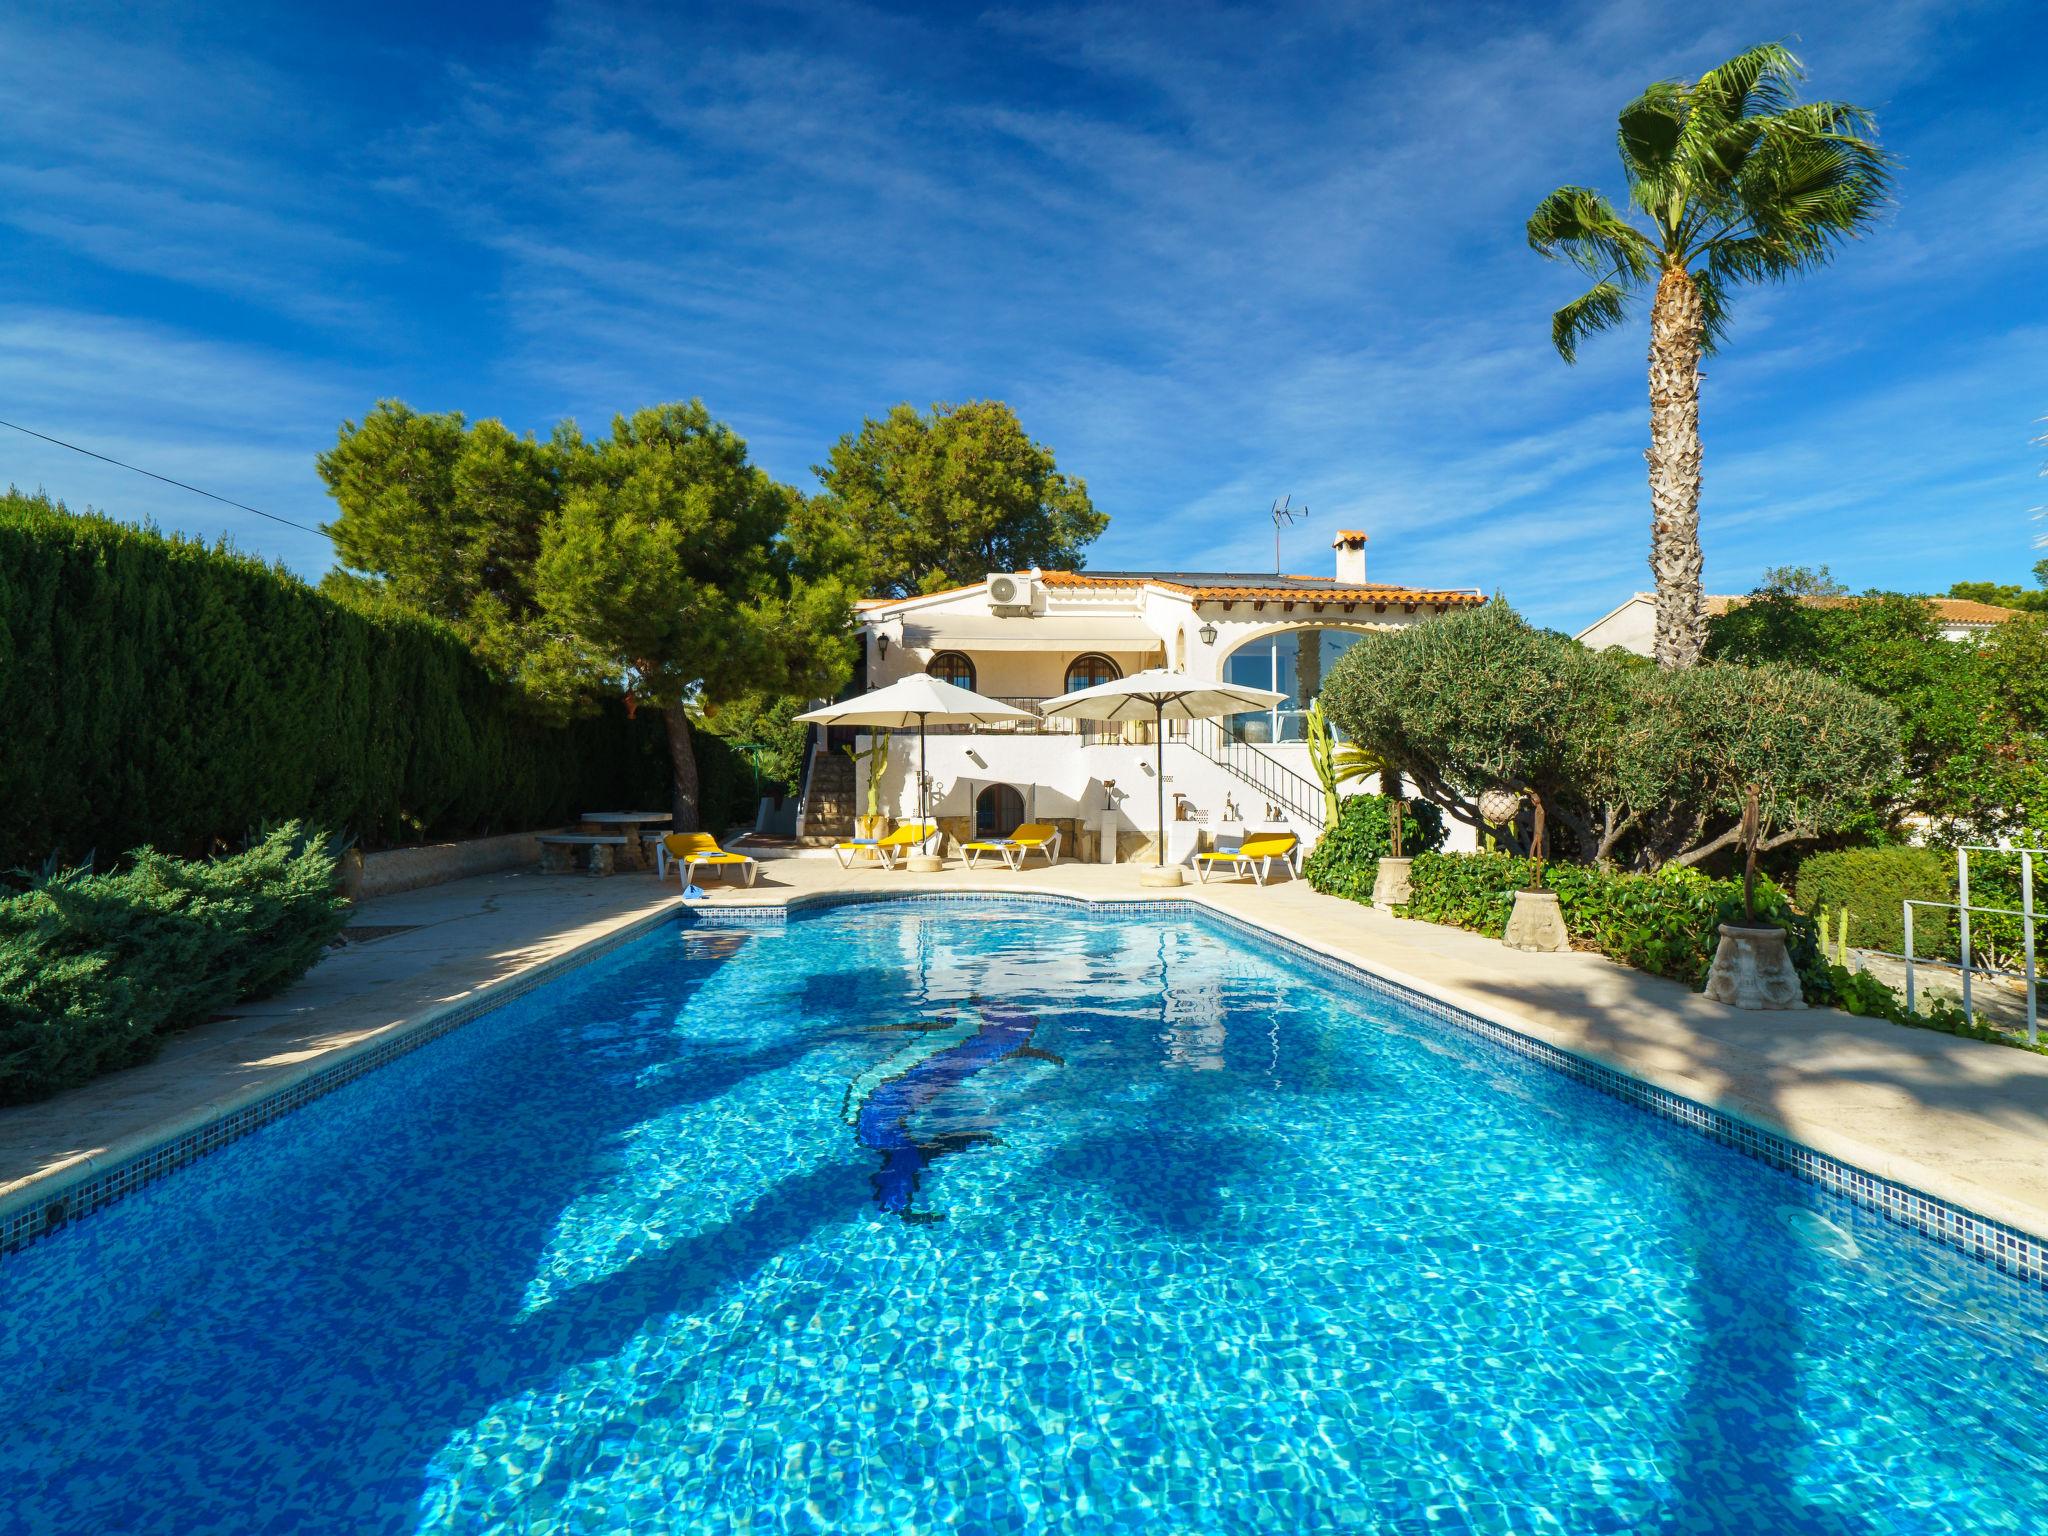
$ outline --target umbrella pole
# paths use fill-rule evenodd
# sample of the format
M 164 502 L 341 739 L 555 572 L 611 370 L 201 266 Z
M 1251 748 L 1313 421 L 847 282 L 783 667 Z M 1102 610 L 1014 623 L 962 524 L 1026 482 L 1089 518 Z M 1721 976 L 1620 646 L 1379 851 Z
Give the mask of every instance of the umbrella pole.
M 920 744 L 919 763 L 919 819 L 921 824 L 926 818 L 926 716 L 920 713 L 919 718 Z
M 1163 701 L 1155 701 L 1155 774 L 1157 795 L 1158 839 L 1156 850 L 1158 867 L 1164 868 L 1164 858 L 1165 828 L 1163 776 Z

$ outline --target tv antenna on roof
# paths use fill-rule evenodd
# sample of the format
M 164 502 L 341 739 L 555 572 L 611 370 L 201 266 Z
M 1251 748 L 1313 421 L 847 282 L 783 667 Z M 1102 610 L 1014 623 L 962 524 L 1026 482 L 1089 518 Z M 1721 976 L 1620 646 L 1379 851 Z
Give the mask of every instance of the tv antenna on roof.
M 1310 511 L 1305 504 L 1299 508 L 1291 507 L 1291 493 L 1273 503 L 1271 514 L 1274 527 L 1275 549 L 1275 575 L 1282 574 L 1281 548 L 1281 532 L 1283 528 L 1307 519 Z

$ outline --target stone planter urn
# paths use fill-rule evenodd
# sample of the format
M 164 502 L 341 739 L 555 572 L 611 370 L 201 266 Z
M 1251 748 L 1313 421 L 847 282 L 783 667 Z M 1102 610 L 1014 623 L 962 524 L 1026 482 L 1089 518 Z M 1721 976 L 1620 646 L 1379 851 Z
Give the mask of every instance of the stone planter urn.
M 1560 899 L 1554 891 L 1521 889 L 1514 892 L 1514 907 L 1503 937 L 1503 943 L 1508 947 L 1531 952 L 1565 953 L 1570 949 L 1568 933 L 1562 917 Z
M 1406 904 L 1412 896 L 1411 877 L 1412 858 L 1382 857 L 1378 862 L 1375 882 L 1371 895 L 1371 905 L 1383 908 Z
M 1725 923 L 1719 927 L 1719 941 L 1704 991 L 1708 998 L 1743 1010 L 1799 1010 L 1805 1008 L 1799 977 L 1788 955 L 1785 931 L 1774 925 L 1749 926 Z

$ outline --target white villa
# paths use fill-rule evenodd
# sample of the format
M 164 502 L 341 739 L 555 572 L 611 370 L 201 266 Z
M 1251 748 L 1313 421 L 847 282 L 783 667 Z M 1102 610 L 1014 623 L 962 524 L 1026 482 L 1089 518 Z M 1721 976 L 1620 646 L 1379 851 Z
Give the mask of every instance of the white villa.
M 1592 650 L 1617 648 L 1645 657 L 1654 655 L 1655 594 L 1639 591 L 1579 632 L 1575 638 Z M 1928 603 L 1942 638 L 1954 642 L 1974 641 L 1990 634 L 1997 626 L 2017 616 L 2015 611 L 1971 600 L 1930 597 Z M 1720 616 L 1746 600 L 1742 595 L 1707 595 L 1703 598 L 1708 616 Z M 1855 597 L 1804 595 L 1797 600 L 1807 607 L 1838 607 L 1861 601 Z
M 1072 690 L 1157 666 L 1275 690 L 1287 695 L 1280 709 L 1222 722 L 1168 723 L 1164 762 L 1169 862 L 1252 829 L 1286 827 L 1310 844 L 1322 829 L 1324 803 L 1303 743 L 1303 714 L 1325 672 L 1362 633 L 1405 627 L 1486 600 L 1477 589 L 1418 589 L 1367 580 L 1364 532 L 1338 533 L 1334 575 L 1315 576 L 1169 571 L 1032 571 L 993 573 L 970 586 L 902 599 L 870 599 L 858 606 L 865 660 L 852 692 L 884 686 L 919 671 L 1027 707 Z M 1150 857 L 1156 821 L 1152 726 L 1045 720 L 999 726 L 933 726 L 927 744 L 930 803 L 952 846 L 969 837 L 1003 836 L 1026 820 L 1052 822 L 1063 831 L 1063 855 L 1087 860 Z M 820 742 L 803 818 L 806 834 L 843 834 L 866 799 L 840 746 L 869 744 L 865 732 L 833 727 Z M 882 812 L 895 818 L 916 814 L 917 746 L 914 732 L 896 737 L 882 784 Z

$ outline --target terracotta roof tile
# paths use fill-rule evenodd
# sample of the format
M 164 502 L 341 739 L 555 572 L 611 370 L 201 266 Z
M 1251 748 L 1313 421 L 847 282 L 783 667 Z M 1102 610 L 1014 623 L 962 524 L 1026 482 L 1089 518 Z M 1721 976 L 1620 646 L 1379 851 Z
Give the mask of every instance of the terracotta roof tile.
M 1484 595 L 1472 589 L 1420 589 L 1380 583 L 1339 585 L 1335 577 L 1287 574 L 1268 577 L 1258 573 L 1083 571 L 1046 570 L 1034 574 L 1049 587 L 1064 589 L 1111 589 L 1154 586 L 1202 601 L 1259 601 L 1406 604 L 1436 606 L 1484 604 Z M 863 611 L 917 599 L 868 598 L 855 605 Z M 935 593 L 917 595 L 921 598 L 953 596 L 980 589 L 981 582 Z
M 2020 616 L 2018 611 L 1972 600 L 1949 598 L 1924 598 L 1938 622 L 1950 624 L 1999 624 Z M 1851 606 L 1866 600 L 1856 596 L 1800 595 L 1799 600 L 1804 607 L 1835 608 Z M 1749 595 L 1707 595 L 1704 601 L 1708 615 L 1718 616 L 1749 600 Z M 1636 594 L 1653 600 L 1653 594 Z
M 1075 588 L 1153 585 L 1203 600 L 1332 601 L 1349 601 L 1481 604 L 1486 599 L 1474 590 L 1411 588 L 1381 583 L 1339 585 L 1335 577 L 1296 575 L 1263 576 L 1255 573 L 1147 572 L 1091 572 L 1045 571 L 1040 576 L 1049 586 Z

